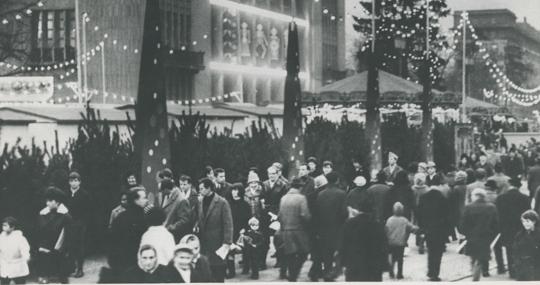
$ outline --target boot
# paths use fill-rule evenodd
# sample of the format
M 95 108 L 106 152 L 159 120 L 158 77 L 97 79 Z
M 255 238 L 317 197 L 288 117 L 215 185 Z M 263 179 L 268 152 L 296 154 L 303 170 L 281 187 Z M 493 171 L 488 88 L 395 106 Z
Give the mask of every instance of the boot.
M 235 263 L 234 259 L 232 260 L 228 259 L 227 262 L 227 276 L 226 274 L 227 279 L 231 279 L 235 277 L 236 273 L 235 272 Z

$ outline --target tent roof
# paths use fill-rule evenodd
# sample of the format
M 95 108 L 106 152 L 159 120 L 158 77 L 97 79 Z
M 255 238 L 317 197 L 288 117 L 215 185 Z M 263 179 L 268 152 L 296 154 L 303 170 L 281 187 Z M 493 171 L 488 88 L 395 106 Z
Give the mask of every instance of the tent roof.
M 379 90 L 381 94 L 393 92 L 411 94 L 417 94 L 422 92 L 423 86 L 414 82 L 405 79 L 381 70 L 379 72 Z M 320 88 L 318 93 L 329 92 L 345 93 L 366 92 L 367 88 L 367 70 L 335 82 Z M 433 90 L 437 93 L 441 93 L 439 91 Z
M 487 102 L 483 101 L 470 97 L 466 97 L 465 100 L 465 104 L 466 108 L 471 108 L 471 109 L 475 108 L 494 109 L 499 109 L 501 108 L 497 105 Z

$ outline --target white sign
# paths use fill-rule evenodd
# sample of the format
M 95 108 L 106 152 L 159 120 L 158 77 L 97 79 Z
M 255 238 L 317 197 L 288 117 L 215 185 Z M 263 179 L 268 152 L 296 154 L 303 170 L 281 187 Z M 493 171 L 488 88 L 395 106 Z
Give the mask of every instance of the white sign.
M 0 102 L 43 102 L 51 98 L 52 98 L 54 90 L 54 78 L 51 76 L 42 77 L 32 76 L 14 76 L 12 77 L 0 77 Z

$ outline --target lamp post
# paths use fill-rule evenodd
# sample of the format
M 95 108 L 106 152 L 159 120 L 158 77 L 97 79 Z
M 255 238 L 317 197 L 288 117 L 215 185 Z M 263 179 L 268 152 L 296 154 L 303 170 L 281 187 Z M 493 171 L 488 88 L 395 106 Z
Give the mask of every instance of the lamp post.
M 86 24 L 89 20 L 87 13 L 85 13 L 87 12 L 83 13 L 82 26 L 82 51 L 84 59 L 84 63 L 83 68 L 84 78 L 82 94 L 83 94 L 85 103 L 87 102 L 88 98 L 88 76 L 87 72 L 88 58 L 87 54 L 86 35 Z
M 467 17 L 467 13 L 468 12 L 464 11 L 461 16 L 462 16 L 462 26 L 463 24 L 462 31 L 463 36 L 462 59 L 462 111 L 461 122 L 464 123 L 466 122 L 466 106 L 465 102 L 466 98 L 466 79 L 467 81 L 466 70 L 467 61 L 466 54 L 466 41 L 467 39 L 466 34 L 467 28 L 466 23 Z
M 75 29 L 76 35 L 76 49 L 77 71 L 77 81 L 78 83 L 77 86 L 80 93 L 82 90 L 82 85 L 81 62 L 82 58 L 81 54 L 80 33 L 80 15 L 79 0 L 75 0 L 75 14 L 76 20 L 75 18 L 76 25 Z M 82 103 L 82 98 L 79 94 L 78 99 L 79 103 Z

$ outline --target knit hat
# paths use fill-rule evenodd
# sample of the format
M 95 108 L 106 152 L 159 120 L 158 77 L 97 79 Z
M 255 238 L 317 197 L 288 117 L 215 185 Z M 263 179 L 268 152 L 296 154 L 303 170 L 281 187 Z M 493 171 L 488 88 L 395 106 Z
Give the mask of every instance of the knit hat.
M 320 188 L 328 184 L 328 182 L 325 176 L 324 175 L 320 175 L 315 178 L 314 181 L 315 188 Z
M 193 249 L 186 244 L 184 243 L 180 243 L 175 247 L 174 254 L 177 254 L 179 252 L 187 252 L 185 253 L 193 254 Z
M 248 185 L 249 184 L 253 182 L 260 182 L 260 181 L 259 177 L 257 173 L 251 172 L 250 174 L 249 172 L 247 183 L 248 181 Z
M 392 152 L 390 152 L 389 151 L 388 158 L 392 158 L 392 157 L 397 160 L 399 157 L 396 153 Z
M 353 182 L 356 186 L 361 187 L 366 185 L 367 183 L 366 179 L 362 176 L 357 176 L 354 180 Z
M 310 157 L 307 159 L 307 163 L 312 162 L 316 164 L 318 164 L 318 162 L 317 158 L 313 157 Z

